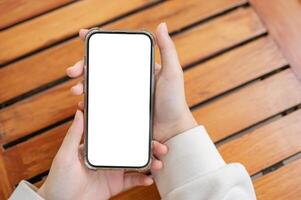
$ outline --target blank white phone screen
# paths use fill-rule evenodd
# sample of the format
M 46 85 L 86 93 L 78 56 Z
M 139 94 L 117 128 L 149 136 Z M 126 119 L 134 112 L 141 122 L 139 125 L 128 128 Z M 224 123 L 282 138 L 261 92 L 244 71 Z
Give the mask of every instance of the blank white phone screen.
M 92 34 L 88 41 L 88 69 L 87 90 L 88 94 L 87 107 L 87 160 L 92 165 L 100 167 L 143 167 L 148 164 L 150 152 L 150 115 L 151 93 L 151 65 L 152 43 L 150 37 L 143 33 L 104 33 L 98 32 Z

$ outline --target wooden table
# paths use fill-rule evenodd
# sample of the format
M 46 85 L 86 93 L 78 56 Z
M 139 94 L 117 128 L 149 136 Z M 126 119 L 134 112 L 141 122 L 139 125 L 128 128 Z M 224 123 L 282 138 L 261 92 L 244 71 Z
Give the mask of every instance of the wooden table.
M 166 1 L 150 0 L 86 0 L 80 1 L 64 0 L 32 1 L 18 0 L 1 0 L 0 5 L 0 81 L 0 189 L 0 199 L 6 199 L 20 180 L 25 179 L 39 186 L 47 175 L 51 162 L 59 147 L 72 119 L 80 98 L 72 96 L 69 91 L 70 86 L 79 80 L 69 80 L 65 74 L 65 69 L 83 57 L 83 45 L 77 35 L 78 29 L 98 26 L 107 29 L 137 29 L 146 28 L 153 31 L 159 22 L 166 21 L 176 45 L 184 71 L 187 101 L 198 123 L 205 125 L 223 157 L 228 162 L 240 162 L 245 165 L 254 182 L 258 199 L 301 199 L 301 158 L 301 87 L 300 78 L 301 72 L 301 6 L 298 0 L 251 0 L 181 0 Z M 159 199 L 156 185 L 148 187 L 137 187 L 112 199 L 139 199 L 144 200 Z

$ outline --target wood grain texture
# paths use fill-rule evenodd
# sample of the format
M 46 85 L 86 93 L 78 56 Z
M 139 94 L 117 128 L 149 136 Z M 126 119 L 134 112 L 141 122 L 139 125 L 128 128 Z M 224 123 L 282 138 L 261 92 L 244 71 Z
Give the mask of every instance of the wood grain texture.
M 82 42 L 77 38 L 43 51 L 34 55 L 0 69 L 0 75 L 2 78 L 2 83 L 0 86 L 0 102 L 3 102 L 29 91 L 65 76 L 65 70 L 67 67 L 72 65 L 77 61 L 82 58 L 84 49 Z M 115 22 L 102 27 L 106 29 L 122 29 L 126 27 L 129 29 L 138 29 L 145 28 L 149 30 L 154 31 L 157 25 L 162 21 L 168 22 L 169 31 L 173 32 L 198 21 L 205 19 L 221 12 L 242 4 L 246 2 L 243 0 L 225 0 L 227 1 L 213 0 L 209 2 L 205 0 L 196 0 L 188 1 L 176 0 L 174 1 L 167 1 L 153 7 L 121 19 Z M 14 90 L 7 90 L 7 88 L 14 88 Z M 43 75 L 47 73 L 47 77 Z
M 246 168 L 250 174 L 254 174 L 284 159 L 301 151 L 301 130 L 300 126 L 301 116 L 301 109 L 288 115 L 263 126 L 252 131 L 242 137 L 236 139 L 222 145 L 218 149 L 224 159 L 227 163 L 234 162 L 239 162 L 243 164 Z
M 4 194 L 2 190 L 0 188 L 0 200 L 5 200 Z
M 174 0 L 170 1 L 166 1 L 158 5 L 151 8 L 125 18 L 123 20 L 119 20 L 107 26 L 104 26 L 104 28 L 115 29 L 126 28 L 124 27 L 130 28 L 147 29 L 154 32 L 158 24 L 162 22 L 166 22 L 169 28 L 169 32 L 179 31 L 185 26 L 200 22 L 213 16 L 219 14 L 236 7 L 247 3 L 247 0 L 213 0 L 209 1 L 205 0 L 191 0 L 187 1 L 179 0 Z
M 14 25 L 14 24 L 32 17 L 36 16 L 45 12 L 61 6 L 74 1 L 76 0 L 49 0 L 45 1 L 35 0 L 27 1 L 29 0 L 3 0 L 1 1 L 0 2 L 0 29 L 2 29 L 8 26 Z
M 44 47 L 76 34 L 80 28 L 88 28 L 105 22 L 113 18 L 152 3 L 156 0 L 141 0 L 114 1 L 106 0 L 86 0 L 74 3 L 67 6 L 21 24 L 1 32 L 0 35 L 0 44 L 1 42 L 0 51 L 0 64 L 10 61 L 16 58 L 40 48 Z
M 56 127 L 47 131 L 40 135 L 36 136 L 25 142 L 21 143 L 6 150 L 3 153 L 4 162 L 6 163 L 6 167 L 9 171 L 9 180 L 12 186 L 13 185 L 17 184 L 20 180 L 25 179 L 29 179 L 38 174 L 40 174 L 46 171 L 50 168 L 52 161 L 59 148 L 66 133 L 71 123 L 69 122 L 62 125 Z
M 264 37 L 228 52 L 204 63 L 198 65 L 184 72 L 184 74 L 187 102 L 189 106 L 194 106 L 201 102 L 209 99 L 221 93 L 231 89 L 279 68 L 286 65 L 287 61 L 282 56 L 275 44 L 269 37 Z
M 73 80 L 63 84 L 61 84 L 46 91 L 23 101 L 21 101 L 11 106 L 4 109 L 0 110 L 0 121 L 2 128 L 0 135 L 2 144 L 9 142 L 45 127 L 60 121 L 69 117 L 74 114 L 77 108 L 77 104 L 81 97 L 77 97 L 73 96 L 70 92 L 70 88 L 80 80 Z
M 266 30 L 260 21 L 257 16 L 251 8 L 240 8 L 235 11 L 216 19 L 211 21 L 213 22 L 204 24 L 205 25 L 196 26 L 190 30 L 178 35 L 173 38 L 177 49 L 180 61 L 183 67 L 210 56 L 220 52 L 226 49 L 234 46 L 252 38 L 262 34 L 266 32 Z
M 299 159 L 277 170 L 258 179 L 254 181 L 254 186 L 256 190 L 257 198 L 259 200 L 282 200 L 286 199 L 293 200 L 297 200 L 301 199 L 301 186 L 300 188 L 301 178 L 300 174 L 301 172 L 301 159 Z
M 1 79 L 0 94 L 0 102 L 3 102 L 34 89 L 41 86 L 45 85 L 50 82 L 57 80 L 65 76 L 65 72 L 66 68 L 73 65 L 83 57 L 84 51 L 84 46 L 82 42 L 77 38 L 76 41 L 72 40 L 42 52 L 29 57 L 25 59 L 15 63 L 2 68 L 0 68 Z M 8 88 L 15 88 L 12 90 L 6 89 Z
M 199 124 L 205 125 L 213 141 L 217 141 L 246 128 L 276 114 L 301 103 L 301 87 L 300 83 L 292 71 L 289 69 L 268 78 L 254 83 L 235 92 L 201 107 L 198 108 L 193 111 L 193 115 L 194 115 Z
M 76 82 L 74 81 L 62 84 L 56 89 L 50 90 L 56 92 L 50 92 L 46 91 L 42 93 L 1 110 L 0 111 L 0 123 L 2 127 L 2 131 L 0 133 L 2 137 L 2 143 L 6 143 L 40 129 L 59 121 L 71 115 L 71 110 L 73 110 L 76 99 L 69 95 L 68 87 L 69 88 Z M 186 44 L 181 42 L 184 38 L 180 38 L 180 43 L 177 48 L 183 51 L 185 46 L 190 54 L 185 53 L 186 59 L 193 58 L 198 54 L 201 54 L 196 52 L 202 52 L 200 58 L 205 55 L 206 49 L 212 49 L 206 53 L 208 55 L 213 52 L 219 51 L 229 46 L 231 46 L 246 38 L 254 37 L 259 32 L 264 31 L 261 25 L 255 28 L 251 25 L 259 23 L 253 16 L 253 13 L 251 9 L 240 9 L 212 22 L 213 26 L 209 26 L 205 30 L 201 24 L 200 27 L 201 32 L 195 30 L 200 28 L 194 28 L 191 32 L 187 31 L 184 33 L 188 42 Z M 228 35 L 233 35 L 232 32 L 224 31 L 218 27 L 226 25 L 236 29 L 240 33 L 235 37 L 231 37 Z M 219 35 L 219 37 L 225 38 L 229 37 L 228 41 L 220 40 L 215 40 L 211 35 L 215 32 L 219 32 L 214 35 Z M 199 34 L 203 34 L 201 36 L 204 43 L 197 44 L 196 38 L 198 38 Z M 192 46 L 204 47 L 204 52 L 202 49 L 190 48 L 186 45 L 189 43 Z M 177 36 L 174 40 L 177 45 L 179 36 Z M 206 30 L 210 32 L 206 40 Z M 29 111 L 34 108 L 36 109 L 33 113 Z M 31 121 L 31 127 L 26 125 Z M 194 44 L 190 43 L 190 41 L 194 41 Z M 228 19 L 230 22 L 225 24 Z M 15 124 L 19 124 L 16 128 Z M 37 108 L 42 107 L 41 110 Z M 253 22 L 249 21 L 256 20 Z
M 301 39 L 300 35 L 301 29 L 301 2 L 297 0 L 274 0 L 271 4 L 271 1 L 267 0 L 250 0 L 251 4 L 256 10 L 268 29 L 270 34 L 275 40 L 280 47 L 284 55 L 289 62 L 292 68 L 301 81 Z
M 3 150 L 1 146 L 0 151 L 0 184 L 0 199 L 2 198 L 1 196 L 6 197 L 2 199 L 7 199 L 9 195 L 12 191 L 12 186 L 10 181 L 9 180 L 9 175 L 7 171 L 6 164 L 4 161 Z

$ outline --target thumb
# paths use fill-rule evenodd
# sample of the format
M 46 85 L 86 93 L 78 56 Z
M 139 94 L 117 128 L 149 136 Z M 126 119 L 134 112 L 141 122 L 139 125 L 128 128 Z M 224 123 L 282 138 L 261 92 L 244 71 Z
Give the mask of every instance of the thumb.
M 162 73 L 167 73 L 169 74 L 173 72 L 178 72 L 180 68 L 180 70 L 182 70 L 179 62 L 176 49 L 174 44 L 168 33 L 168 31 L 166 23 L 161 23 L 157 28 L 156 33 L 156 37 L 157 41 L 160 51 L 162 66 Z
M 83 115 L 82 111 L 78 110 L 77 109 L 73 122 L 68 131 L 63 142 L 62 147 L 65 150 L 70 151 L 68 152 L 73 151 L 78 152 L 78 150 L 81 140 L 83 133 Z

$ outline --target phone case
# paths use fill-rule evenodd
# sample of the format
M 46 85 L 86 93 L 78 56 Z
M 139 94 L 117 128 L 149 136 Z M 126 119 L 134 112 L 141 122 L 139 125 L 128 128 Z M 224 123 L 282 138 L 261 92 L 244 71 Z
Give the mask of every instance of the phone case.
M 84 78 L 85 76 L 84 83 L 84 128 L 85 126 L 86 127 L 87 121 L 86 102 L 87 96 L 88 95 L 86 91 L 87 91 L 87 58 L 88 38 L 94 33 L 99 32 L 104 33 L 102 32 L 119 33 L 138 33 L 136 34 L 142 33 L 147 35 L 151 38 L 152 46 L 152 51 L 151 66 L 152 70 L 151 79 L 151 120 L 150 135 L 149 156 L 149 160 L 146 166 L 140 168 L 130 167 L 106 167 L 94 166 L 89 163 L 87 156 L 87 133 L 86 128 L 84 130 L 85 131 L 84 146 L 85 147 L 84 154 L 85 165 L 90 169 L 95 170 L 101 169 L 104 170 L 116 170 L 137 171 L 144 171 L 149 170 L 152 159 L 152 150 L 153 122 L 153 118 L 154 98 L 155 90 L 154 63 L 155 63 L 154 59 L 154 55 L 155 49 L 154 51 L 155 41 L 153 36 L 149 31 L 145 30 L 132 31 L 124 30 L 105 30 L 97 28 L 92 28 L 94 29 L 90 29 L 85 38 L 85 46 L 84 67 Z

